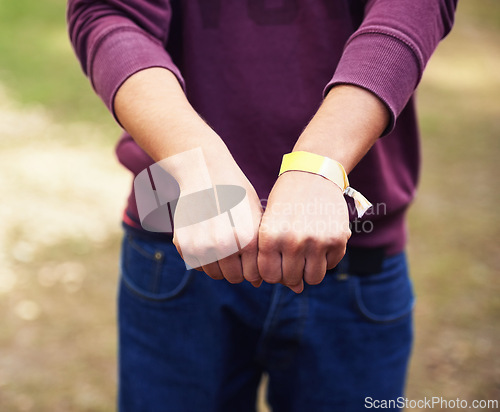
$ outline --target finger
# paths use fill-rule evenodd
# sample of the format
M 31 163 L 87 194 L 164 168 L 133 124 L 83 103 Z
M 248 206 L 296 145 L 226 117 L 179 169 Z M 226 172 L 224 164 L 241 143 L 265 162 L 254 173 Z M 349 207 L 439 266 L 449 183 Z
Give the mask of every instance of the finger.
M 252 286 L 256 287 L 254 288 L 259 288 L 261 285 L 263 281 L 261 278 L 260 280 L 251 282 Z
M 187 255 L 186 257 L 180 252 L 180 248 L 178 248 L 178 251 L 187 267 L 199 271 L 204 271 L 204 270 L 202 266 L 198 259 L 192 255 Z
M 335 268 L 342 259 L 345 253 L 345 247 L 342 252 L 334 251 L 330 252 L 326 255 L 327 267 L 328 270 Z
M 180 247 L 176 241 L 175 237 L 174 235 L 173 243 L 176 248 L 177 251 L 182 259 L 184 260 L 184 259 L 181 248 Z
M 262 279 L 268 283 L 274 284 L 278 283 L 282 281 L 281 254 L 278 252 L 259 252 L 257 257 L 258 269 L 260 275 Z
M 237 253 L 232 255 L 218 261 L 219 266 L 225 279 L 229 282 L 234 284 L 236 283 L 240 283 L 244 280 L 242 266 L 240 257 Z
M 251 252 L 247 252 L 243 251 L 241 255 L 241 260 L 243 272 L 243 275 L 245 279 L 253 284 L 255 282 L 260 282 L 262 281 L 261 277 L 259 273 L 257 261 L 257 250 Z
M 320 283 L 323 279 L 326 273 L 327 267 L 327 260 L 325 254 L 308 254 L 306 257 L 304 272 L 304 280 L 307 284 L 312 285 L 316 285 Z
M 203 271 L 210 277 L 215 280 L 219 280 L 224 278 L 223 274 L 220 267 L 219 266 L 218 262 L 213 262 L 202 266 Z
M 178 246 L 176 246 L 177 250 L 187 267 L 189 267 L 198 271 L 204 271 L 203 267 L 206 266 L 198 259 L 198 255 L 193 254 L 189 251 L 184 250 L 184 252 L 182 252 L 181 248 Z
M 281 283 L 291 288 L 297 293 L 301 292 L 303 288 L 303 279 L 305 263 L 305 257 L 301 254 L 297 254 L 287 253 L 282 255 L 282 260 L 283 278 Z M 302 284 L 302 287 L 299 292 L 296 292 L 300 289 L 297 287 Z
M 299 294 L 303 291 L 304 287 L 304 284 L 302 279 L 298 285 L 285 285 L 294 292 L 298 294 Z

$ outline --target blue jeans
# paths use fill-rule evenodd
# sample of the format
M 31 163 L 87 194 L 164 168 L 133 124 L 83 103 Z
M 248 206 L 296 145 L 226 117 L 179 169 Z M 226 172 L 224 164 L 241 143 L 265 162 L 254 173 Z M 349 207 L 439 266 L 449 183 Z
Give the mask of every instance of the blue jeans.
M 119 299 L 119 411 L 127 412 L 255 412 L 256 393 L 263 371 L 269 375 L 268 400 L 274 412 L 328 412 L 365 410 L 365 398 L 391 400 L 403 395 L 407 366 L 411 350 L 413 294 L 404 253 L 384 259 L 382 272 L 361 276 L 350 272 L 345 259 L 334 269 L 329 271 L 320 286 L 306 286 L 304 292 L 298 295 L 281 285 L 264 284 L 256 290 L 248 282 L 232 285 L 225 281 L 213 280 L 201 272 L 187 270 L 172 243 L 150 240 L 127 232 L 123 242 Z

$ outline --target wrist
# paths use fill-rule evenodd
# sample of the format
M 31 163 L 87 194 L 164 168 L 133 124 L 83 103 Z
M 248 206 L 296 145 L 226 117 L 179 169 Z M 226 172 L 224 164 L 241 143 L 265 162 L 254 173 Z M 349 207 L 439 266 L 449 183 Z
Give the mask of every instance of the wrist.
M 356 208 L 358 213 L 358 217 L 362 217 L 365 212 L 373 205 L 360 193 L 351 187 L 350 187 L 346 171 L 341 163 L 330 158 L 313 153 L 302 151 L 297 151 L 284 155 L 279 175 L 291 171 L 300 171 L 309 173 L 319 175 L 329 180 L 339 187 L 344 194 L 354 199 Z
M 305 151 L 296 151 L 284 155 L 283 158 L 279 174 L 282 174 L 289 171 L 299 171 L 306 172 L 318 175 L 332 182 L 341 189 L 342 193 L 349 185 L 347 174 L 341 163 L 328 157 Z
M 193 148 L 189 148 L 166 158 L 158 162 L 162 168 L 172 175 L 179 185 L 181 190 L 189 193 L 209 188 L 219 184 L 240 184 L 242 179 L 243 174 L 224 144 L 217 149 L 212 145 L 208 147 L 203 145 L 199 145 Z
M 349 174 L 352 170 L 381 135 L 387 124 L 389 114 L 384 104 L 372 93 L 356 86 L 348 85 L 339 85 L 331 89 L 320 107 L 295 144 L 294 151 L 306 151 L 326 156 L 342 163 Z

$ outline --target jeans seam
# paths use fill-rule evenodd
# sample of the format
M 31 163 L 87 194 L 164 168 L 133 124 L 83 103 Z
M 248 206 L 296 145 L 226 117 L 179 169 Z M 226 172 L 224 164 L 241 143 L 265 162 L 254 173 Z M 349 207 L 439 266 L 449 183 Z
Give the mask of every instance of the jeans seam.
M 269 331 L 271 330 L 274 318 L 275 313 L 278 306 L 280 295 L 281 297 L 281 288 L 279 288 L 279 284 L 276 284 L 273 289 L 270 304 L 267 313 L 266 317 L 263 324 L 261 336 L 259 338 L 256 348 L 256 359 L 261 360 L 261 356 L 264 351 L 265 341 Z
M 351 291 L 353 295 L 354 302 L 357 312 L 365 319 L 371 322 L 381 324 L 394 322 L 399 320 L 411 314 L 415 304 L 415 300 L 413 296 L 411 296 L 408 304 L 402 309 L 397 312 L 393 315 L 378 315 L 373 313 L 364 305 L 363 300 L 361 294 L 361 289 L 358 276 L 351 276 L 352 281 L 351 284 Z
M 308 302 L 308 295 L 306 290 L 304 290 L 301 295 L 297 297 L 300 299 L 299 306 L 300 310 L 299 321 L 299 328 L 297 336 L 299 341 L 302 342 L 304 334 L 307 317 L 309 308 Z
M 159 303 L 171 300 L 179 296 L 188 286 L 192 279 L 192 270 L 190 270 L 185 273 L 183 278 L 176 288 L 160 297 L 155 297 L 149 296 L 145 292 L 141 292 L 136 289 L 126 278 L 122 272 L 121 278 L 127 290 L 132 294 L 141 299 L 146 301 L 151 302 Z
M 186 269 L 183 274 L 179 283 L 173 289 L 163 293 L 160 293 L 163 270 L 169 270 L 164 266 L 168 265 L 169 260 L 167 257 L 169 251 L 163 249 L 156 244 L 153 246 L 154 252 L 152 253 L 144 248 L 136 242 L 133 234 L 125 233 L 122 243 L 122 247 L 120 263 L 120 279 L 123 283 L 126 289 L 134 296 L 145 301 L 152 303 L 159 303 L 174 299 L 180 295 L 189 285 L 193 278 L 193 270 Z M 129 258 L 128 248 L 132 249 L 143 257 L 140 259 L 148 259 L 154 266 L 151 271 L 152 279 L 148 282 L 147 286 L 141 287 L 134 282 L 132 277 L 127 276 L 127 271 Z

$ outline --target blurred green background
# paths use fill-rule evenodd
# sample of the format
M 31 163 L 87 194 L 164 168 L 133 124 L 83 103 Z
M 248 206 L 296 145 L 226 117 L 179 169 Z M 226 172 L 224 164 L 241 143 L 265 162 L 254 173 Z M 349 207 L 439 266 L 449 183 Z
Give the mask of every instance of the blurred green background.
M 0 0 L 0 412 L 113 411 L 116 388 L 115 288 L 117 279 L 121 213 L 130 183 L 130 176 L 114 161 L 113 147 L 120 131 L 82 74 L 68 41 L 65 24 L 65 0 Z M 461 0 L 454 31 L 439 47 L 427 69 L 418 93 L 423 141 L 424 166 L 419 193 L 410 214 L 410 261 L 418 299 L 416 310 L 416 340 L 407 391 L 409 400 L 437 396 L 447 399 L 500 399 L 500 297 L 499 199 L 500 73 L 500 2 L 496 0 Z

